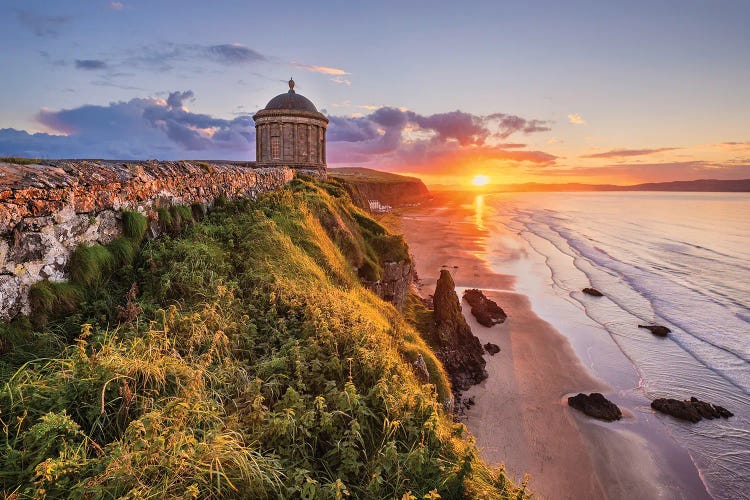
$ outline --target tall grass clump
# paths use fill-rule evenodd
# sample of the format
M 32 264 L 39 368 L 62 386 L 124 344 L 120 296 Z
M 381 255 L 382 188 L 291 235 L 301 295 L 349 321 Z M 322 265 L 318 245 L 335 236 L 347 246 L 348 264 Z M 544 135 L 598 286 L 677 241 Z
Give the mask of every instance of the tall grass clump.
M 123 235 L 137 243 L 140 243 L 145 237 L 148 226 L 148 222 L 145 216 L 135 211 L 126 210 L 122 212 L 122 217 Z
M 514 485 L 503 472 L 482 462 L 464 425 L 455 423 L 443 405 L 450 394 L 449 379 L 422 336 L 429 333 L 429 312 L 413 299 L 404 314 L 362 287 L 358 271 L 368 264 L 374 273 L 384 261 L 388 232 L 353 206 L 347 195 L 333 184 L 298 179 L 287 188 L 250 200 L 229 202 L 175 233 L 145 243 L 131 262 L 90 287 L 73 313 L 63 313 L 37 333 L 51 335 L 77 321 L 76 338 L 53 356 L 3 366 L 0 388 L 0 490 L 24 498 L 344 498 L 525 498 L 525 488 Z M 39 293 L 39 306 L 52 307 L 58 299 L 44 284 Z M 412 364 L 421 354 L 430 376 L 418 372 Z
M 131 265 L 137 254 L 139 247 L 138 243 L 133 239 L 126 237 L 121 237 L 114 240 L 105 246 L 112 256 L 116 266 L 124 266 Z
M 116 259 L 110 250 L 104 246 L 99 244 L 87 245 L 89 244 L 83 244 L 78 246 L 71 256 L 68 265 L 71 278 L 73 282 L 80 285 L 89 286 L 97 284 L 110 272 L 114 269 L 116 263 Z

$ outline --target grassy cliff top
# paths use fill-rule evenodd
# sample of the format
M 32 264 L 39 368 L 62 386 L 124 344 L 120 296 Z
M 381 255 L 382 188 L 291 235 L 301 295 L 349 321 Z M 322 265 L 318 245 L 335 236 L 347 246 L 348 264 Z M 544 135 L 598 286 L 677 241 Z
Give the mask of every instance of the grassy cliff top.
M 421 183 L 422 181 L 416 177 L 406 176 L 388 172 L 384 172 L 367 168 L 355 167 L 349 168 L 329 168 L 328 172 L 331 177 L 338 178 L 346 181 L 355 182 L 393 183 L 416 182 Z
M 376 274 L 386 251 L 398 256 L 406 253 L 405 243 L 353 205 L 343 189 L 334 182 L 293 181 L 286 189 L 264 195 L 256 201 L 221 202 L 208 215 L 194 207 L 173 207 L 158 215 L 165 236 L 144 242 L 145 222 L 132 212 L 124 214 L 125 233 L 115 244 L 80 247 L 71 263 L 70 283 L 41 283 L 34 295 L 34 319 L 0 326 L 0 492 L 19 498 L 402 498 L 522 498 L 526 494 L 507 479 L 503 471 L 483 464 L 463 424 L 454 423 L 441 404 L 450 391 L 445 373 L 413 322 L 361 286 L 358 274 L 363 267 Z M 421 354 L 429 371 L 429 383 L 420 382 L 412 364 Z M 409 317 L 424 320 L 426 311 L 410 311 Z

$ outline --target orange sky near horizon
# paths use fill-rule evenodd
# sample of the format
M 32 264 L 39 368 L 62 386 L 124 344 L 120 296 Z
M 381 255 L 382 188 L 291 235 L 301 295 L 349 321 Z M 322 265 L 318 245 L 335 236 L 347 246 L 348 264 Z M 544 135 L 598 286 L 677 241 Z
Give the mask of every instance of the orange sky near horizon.
M 482 190 L 482 186 L 477 186 L 471 181 L 477 176 L 487 176 L 489 185 L 535 183 L 555 184 L 572 183 L 630 185 L 653 182 L 667 182 L 677 180 L 720 179 L 737 179 L 750 178 L 750 141 L 698 145 L 691 147 L 659 148 L 638 150 L 623 148 L 608 149 L 591 147 L 581 151 L 574 151 L 570 148 L 547 147 L 545 152 L 555 155 L 555 160 L 545 164 L 522 161 L 492 159 L 468 158 L 463 154 L 441 158 L 431 165 L 387 167 L 382 169 L 420 178 L 429 186 L 444 188 L 457 187 Z

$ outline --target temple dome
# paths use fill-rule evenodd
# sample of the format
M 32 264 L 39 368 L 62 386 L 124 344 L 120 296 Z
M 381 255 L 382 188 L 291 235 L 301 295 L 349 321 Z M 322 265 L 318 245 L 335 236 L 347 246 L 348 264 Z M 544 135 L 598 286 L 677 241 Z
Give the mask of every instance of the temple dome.
M 270 100 L 264 109 L 269 110 L 296 110 L 316 113 L 318 111 L 313 103 L 308 99 L 292 90 L 277 96 Z
M 288 92 L 278 95 L 269 101 L 264 110 L 291 110 L 304 111 L 313 113 L 317 113 L 318 111 L 314 104 L 307 98 L 295 92 L 294 88 L 295 82 L 290 78 L 289 85 L 290 88 Z

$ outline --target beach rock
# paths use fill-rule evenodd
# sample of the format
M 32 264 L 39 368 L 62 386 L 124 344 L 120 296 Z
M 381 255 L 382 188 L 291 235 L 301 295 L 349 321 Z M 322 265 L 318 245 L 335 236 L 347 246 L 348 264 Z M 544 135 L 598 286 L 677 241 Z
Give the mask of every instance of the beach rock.
M 588 287 L 583 289 L 582 288 L 582 292 L 591 296 L 598 297 L 602 297 L 604 293 L 602 293 L 596 289 Z
M 495 344 L 489 342 L 484 345 L 484 349 L 492 356 L 493 356 L 501 350 L 499 346 Z
M 486 297 L 483 292 L 477 289 L 469 289 L 464 292 L 463 297 L 471 307 L 471 312 L 475 317 L 479 323 L 486 327 L 490 327 L 504 322 L 507 316 L 503 309 L 497 305 L 494 301 Z
M 638 328 L 648 329 L 653 334 L 660 337 L 666 337 L 671 331 L 670 329 L 664 326 L 658 325 L 640 325 L 639 323 Z
M 656 410 L 670 415 L 676 418 L 692 422 L 697 422 L 703 419 L 728 418 L 733 416 L 733 413 L 723 407 L 702 401 L 692 396 L 691 399 L 682 401 L 670 398 L 658 398 L 651 403 L 651 407 Z
M 607 399 L 600 393 L 592 393 L 588 395 L 581 393 L 568 399 L 568 405 L 592 417 L 607 421 L 615 421 L 621 419 L 622 415 L 621 411 L 618 406 Z
M 449 271 L 442 269 L 433 296 L 435 328 L 431 344 L 438 349 L 436 353 L 443 364 L 451 380 L 454 392 L 463 391 L 487 378 L 488 374 L 485 368 L 486 362 L 483 358 L 484 351 L 481 343 L 477 337 L 473 335 L 461 311 L 461 306 L 455 290 L 455 284 Z

